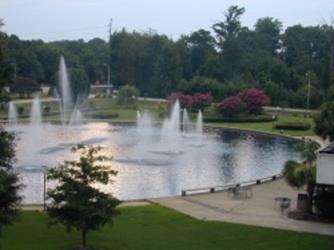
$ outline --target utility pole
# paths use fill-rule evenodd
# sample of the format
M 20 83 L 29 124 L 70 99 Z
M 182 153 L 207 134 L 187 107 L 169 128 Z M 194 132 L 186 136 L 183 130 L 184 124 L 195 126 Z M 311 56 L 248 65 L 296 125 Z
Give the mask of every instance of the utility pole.
M 109 27 L 109 52 L 107 68 L 107 86 L 108 84 L 107 94 L 110 95 L 111 93 L 110 87 L 111 83 L 110 75 L 111 73 L 110 65 L 111 63 L 111 35 L 112 25 L 112 21 L 113 21 L 111 17 L 108 27 Z

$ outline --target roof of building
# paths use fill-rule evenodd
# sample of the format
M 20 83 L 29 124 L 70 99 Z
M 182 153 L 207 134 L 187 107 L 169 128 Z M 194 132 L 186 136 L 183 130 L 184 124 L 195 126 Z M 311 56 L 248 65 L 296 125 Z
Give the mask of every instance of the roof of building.
M 333 142 L 325 148 L 321 150 L 320 149 L 320 153 L 334 154 L 334 142 Z

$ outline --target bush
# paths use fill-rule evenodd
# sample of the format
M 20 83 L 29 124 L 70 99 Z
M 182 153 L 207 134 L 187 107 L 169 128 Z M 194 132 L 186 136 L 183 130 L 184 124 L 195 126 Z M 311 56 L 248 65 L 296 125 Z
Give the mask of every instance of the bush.
M 242 101 L 246 104 L 246 109 L 247 113 L 256 114 L 260 114 L 262 110 L 262 107 L 268 105 L 269 101 L 268 97 L 262 90 L 254 88 L 250 88 L 242 92 L 238 95 Z
M 46 105 L 44 106 L 43 107 L 44 112 L 48 114 L 50 112 L 51 108 L 50 106 Z
M 184 79 L 180 81 L 177 88 L 184 93 L 191 95 L 193 95 L 196 93 L 210 93 L 212 94 L 214 99 L 217 101 L 221 100 L 221 89 L 225 85 L 215 79 L 198 76 L 196 76 L 189 81 L 184 80 Z
M 167 101 L 168 108 L 169 108 L 178 100 L 179 100 L 181 108 L 189 108 L 191 105 L 192 101 L 192 97 L 190 95 L 186 95 L 181 92 L 173 92 L 168 96 Z
M 200 111 L 198 110 L 204 111 L 205 108 L 211 105 L 213 98 L 211 94 L 209 93 L 206 94 L 202 93 L 197 93 L 192 97 L 191 102 L 191 104 L 192 110 L 198 112 L 196 111 Z
M 232 122 L 230 123 L 238 122 L 242 123 L 254 122 L 271 122 L 276 120 L 278 118 L 277 117 L 269 115 L 247 115 L 241 114 L 236 116 L 230 117 L 224 117 L 220 116 L 216 117 L 206 117 L 204 118 L 204 122 L 218 123 L 225 122 Z
M 275 125 L 275 129 L 282 130 L 289 130 L 304 131 L 309 130 L 311 127 L 312 126 L 308 123 L 298 122 L 295 122 L 291 123 L 279 123 Z
M 19 116 L 23 115 L 25 108 L 24 110 L 24 106 L 18 106 L 17 110 L 19 115 L 21 115 Z
M 134 104 L 136 103 L 139 96 L 139 91 L 136 87 L 129 85 L 125 85 L 119 89 L 119 92 L 117 98 L 117 103 L 120 104 Z
M 117 113 L 109 113 L 111 114 L 105 113 L 94 113 L 90 116 L 94 119 L 114 119 L 119 117 L 119 114 Z
M 236 116 L 244 112 L 246 107 L 246 105 L 241 99 L 239 96 L 232 96 L 225 99 L 221 102 L 218 104 L 218 108 L 219 112 L 225 116 L 230 117 Z

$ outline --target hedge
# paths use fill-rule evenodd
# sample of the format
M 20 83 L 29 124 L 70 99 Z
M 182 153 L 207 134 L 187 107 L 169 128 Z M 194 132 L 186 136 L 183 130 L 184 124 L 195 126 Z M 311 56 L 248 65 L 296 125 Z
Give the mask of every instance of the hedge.
M 277 120 L 277 118 L 276 116 L 266 115 L 237 115 L 239 116 L 229 117 L 218 116 L 212 117 L 206 117 L 204 118 L 204 122 L 212 123 L 231 122 L 229 123 L 240 122 L 271 122 Z
M 89 115 L 91 116 L 90 117 L 94 119 L 111 119 L 118 118 L 119 116 L 119 114 L 117 113 L 93 113 Z
M 275 125 L 275 129 L 284 130 L 294 130 L 305 131 L 310 129 L 311 127 L 312 126 L 308 123 L 298 122 L 295 122 L 291 123 L 279 123 Z

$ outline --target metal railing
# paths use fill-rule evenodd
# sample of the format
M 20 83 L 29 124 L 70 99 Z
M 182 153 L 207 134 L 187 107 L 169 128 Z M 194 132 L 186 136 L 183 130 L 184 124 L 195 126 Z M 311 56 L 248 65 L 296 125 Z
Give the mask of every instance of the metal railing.
M 181 195 L 184 196 L 189 195 L 193 195 L 207 193 L 212 193 L 220 191 L 224 191 L 235 187 L 242 187 L 254 185 L 258 185 L 266 182 L 273 181 L 277 179 L 282 177 L 282 174 L 277 174 L 275 175 L 274 175 L 258 179 L 256 179 L 235 183 L 230 183 L 219 186 L 209 187 L 199 188 L 189 189 L 185 189 L 181 191 Z

